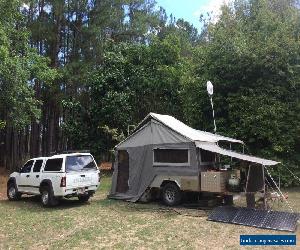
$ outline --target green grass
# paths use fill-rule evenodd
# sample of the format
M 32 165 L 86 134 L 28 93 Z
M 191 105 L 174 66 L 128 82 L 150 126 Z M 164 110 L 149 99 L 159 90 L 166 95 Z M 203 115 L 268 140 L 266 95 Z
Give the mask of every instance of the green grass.
M 158 203 L 144 204 L 110 200 L 105 198 L 110 188 L 110 176 L 102 177 L 100 189 L 88 204 L 81 204 L 75 199 L 65 201 L 56 208 L 43 208 L 37 198 L 25 197 L 19 202 L 11 202 L 4 200 L 0 201 L 0 249 L 68 249 L 72 248 L 85 249 L 185 249 L 239 249 L 239 234 L 279 234 L 275 231 L 270 231 L 248 227 L 209 222 L 203 217 L 186 216 L 162 206 Z M 299 189 L 290 191 L 290 201 L 299 208 L 300 202 Z M 189 209 L 181 209 L 180 211 L 186 211 L 189 215 Z

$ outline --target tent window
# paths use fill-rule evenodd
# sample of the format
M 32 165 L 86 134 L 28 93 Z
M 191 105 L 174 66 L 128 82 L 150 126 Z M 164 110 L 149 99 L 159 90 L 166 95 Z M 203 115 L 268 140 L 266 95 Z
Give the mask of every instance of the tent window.
M 187 149 L 154 149 L 154 164 L 158 165 L 162 164 L 163 165 L 170 164 L 175 165 L 173 164 L 185 165 L 189 164 L 189 150 Z
M 215 153 L 211 152 L 206 150 L 200 149 L 201 159 L 202 162 L 214 162 L 215 160 Z

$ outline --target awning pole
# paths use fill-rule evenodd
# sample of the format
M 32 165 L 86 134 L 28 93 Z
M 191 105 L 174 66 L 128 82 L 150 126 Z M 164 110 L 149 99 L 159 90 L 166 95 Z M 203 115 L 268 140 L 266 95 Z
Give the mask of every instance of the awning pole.
M 280 167 L 279 170 L 279 190 L 281 186 L 281 180 L 280 171 Z
M 230 157 L 230 161 L 232 164 L 232 157 Z M 230 150 L 232 150 L 231 143 L 230 144 Z
M 265 210 L 267 210 L 266 195 L 266 191 L 265 176 L 265 169 L 264 171 L 265 166 L 263 165 L 262 164 L 263 176 L 264 184 L 263 189 L 264 195 L 263 200 L 263 204 L 265 205 L 263 205 Z

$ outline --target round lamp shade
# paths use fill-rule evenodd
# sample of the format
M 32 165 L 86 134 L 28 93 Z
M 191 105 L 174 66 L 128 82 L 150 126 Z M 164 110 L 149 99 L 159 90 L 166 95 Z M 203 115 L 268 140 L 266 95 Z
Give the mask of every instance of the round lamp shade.
M 211 81 L 207 81 L 207 91 L 209 95 L 213 95 L 213 83 L 212 85 Z

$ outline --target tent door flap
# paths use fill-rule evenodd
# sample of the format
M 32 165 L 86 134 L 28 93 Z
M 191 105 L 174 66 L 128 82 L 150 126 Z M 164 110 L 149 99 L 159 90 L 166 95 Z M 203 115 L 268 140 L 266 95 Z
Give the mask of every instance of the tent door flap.
M 129 174 L 129 156 L 127 151 L 125 150 L 119 150 L 118 153 L 118 170 L 117 183 L 117 187 L 116 191 L 119 193 L 125 193 L 127 192 L 129 188 L 128 184 Z

